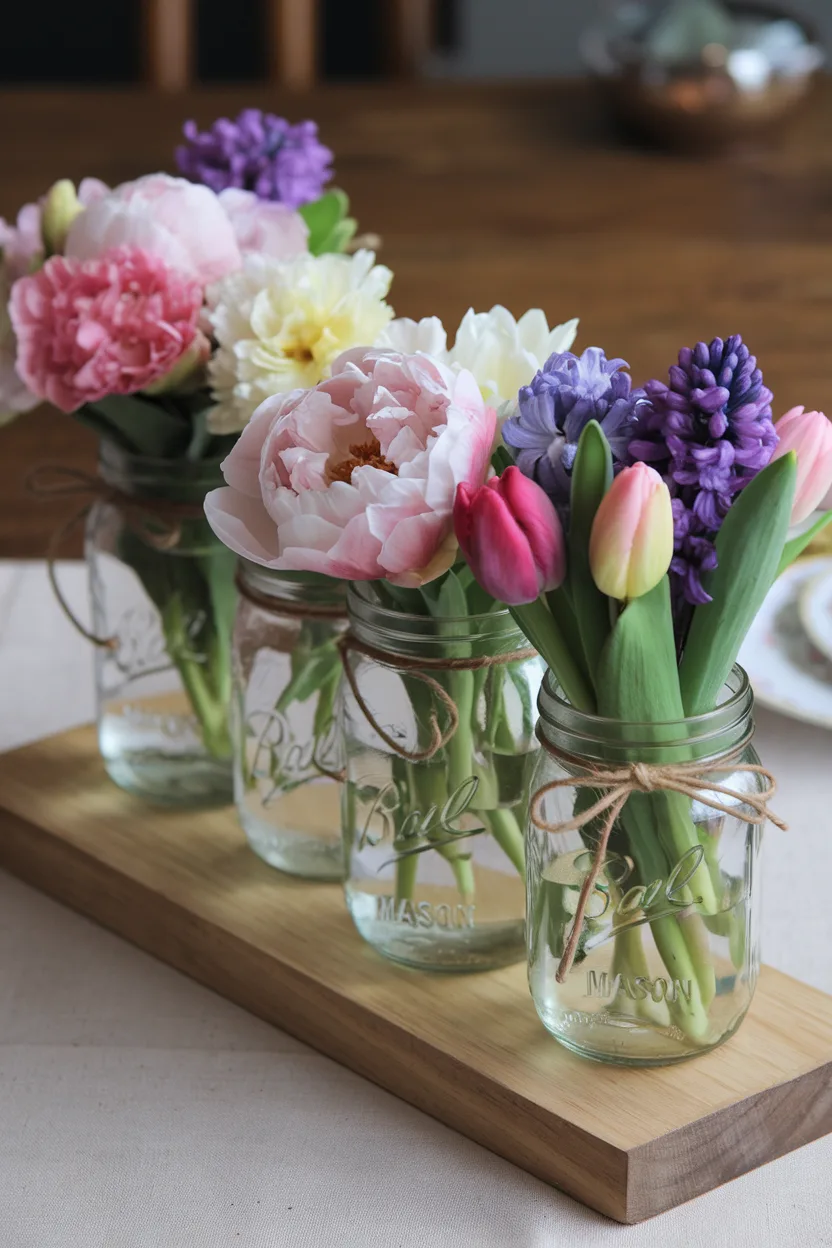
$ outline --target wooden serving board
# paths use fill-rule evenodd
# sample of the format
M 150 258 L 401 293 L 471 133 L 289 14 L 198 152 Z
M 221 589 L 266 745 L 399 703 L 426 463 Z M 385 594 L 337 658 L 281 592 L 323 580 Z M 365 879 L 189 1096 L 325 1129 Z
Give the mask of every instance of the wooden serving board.
M 634 1223 L 670 1208 L 832 1131 L 832 999 L 769 968 L 764 969 L 751 1013 L 733 1040 L 711 1054 L 679 1066 L 648 1070 L 612 1068 L 580 1059 L 559 1046 L 537 1021 L 521 967 L 473 976 L 431 976 L 385 963 L 355 933 L 337 888 L 294 881 L 265 866 L 249 851 L 231 811 L 203 813 L 156 811 L 116 789 L 102 771 L 93 729 L 83 728 L 0 756 L 0 865 L 509 1160 L 616 1220 Z

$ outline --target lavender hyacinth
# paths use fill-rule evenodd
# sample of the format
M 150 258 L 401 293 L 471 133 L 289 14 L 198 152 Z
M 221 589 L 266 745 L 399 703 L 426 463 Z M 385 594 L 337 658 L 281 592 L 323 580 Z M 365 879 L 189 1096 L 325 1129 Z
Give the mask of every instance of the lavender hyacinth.
M 669 384 L 651 380 L 644 389 L 650 403 L 639 408 L 629 451 L 631 460 L 647 462 L 665 476 L 673 496 L 676 553 L 670 569 L 675 598 L 693 605 L 711 602 L 700 576 L 718 566 L 714 539 L 737 493 L 770 462 L 778 441 L 772 418 L 772 394 L 765 386 L 756 361 L 738 335 L 680 350 L 678 364 L 670 369 Z
M 646 402 L 643 390 L 633 390 L 630 376 L 621 370 L 629 367 L 623 359 L 607 360 L 603 349 L 590 347 L 579 357 L 569 352 L 552 355 L 530 384 L 519 391 L 517 412 L 503 427 L 504 442 L 518 452 L 515 459 L 522 472 L 538 482 L 551 497 L 563 518 L 567 518 L 571 488 L 570 478 L 581 433 L 590 420 L 598 420 L 612 449 L 616 471 L 628 461 L 627 452 L 637 409 Z
M 317 124 L 311 120 L 292 125 L 284 118 L 255 109 L 246 109 L 241 112 L 235 121 L 220 117 L 207 131 L 199 132 L 195 121 L 188 121 L 182 129 L 187 143 L 177 148 L 176 157 L 179 170 L 193 181 L 203 183 L 218 192 L 231 187 L 252 191 L 262 199 L 282 202 L 293 209 L 320 198 L 325 183 L 331 178 L 332 151 L 319 142 Z

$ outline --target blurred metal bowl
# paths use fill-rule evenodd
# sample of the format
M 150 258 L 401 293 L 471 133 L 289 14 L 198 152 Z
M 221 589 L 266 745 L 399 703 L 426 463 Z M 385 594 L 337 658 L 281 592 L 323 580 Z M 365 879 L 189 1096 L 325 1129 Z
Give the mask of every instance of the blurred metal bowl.
M 601 85 L 617 117 L 643 135 L 670 147 L 698 150 L 720 149 L 773 133 L 799 108 L 826 56 L 811 26 L 782 8 L 749 0 L 731 0 L 720 5 L 730 24 L 730 37 L 710 43 L 695 42 L 670 57 L 659 58 L 650 47 L 648 16 L 656 24 L 657 4 L 631 0 L 620 5 L 616 16 L 586 32 L 581 44 L 585 62 Z M 676 12 L 684 9 L 681 0 L 675 0 Z

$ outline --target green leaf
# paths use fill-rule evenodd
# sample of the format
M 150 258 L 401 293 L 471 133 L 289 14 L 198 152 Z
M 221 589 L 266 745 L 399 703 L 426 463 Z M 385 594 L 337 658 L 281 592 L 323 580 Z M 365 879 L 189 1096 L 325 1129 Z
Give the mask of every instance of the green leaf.
M 832 520 L 832 511 L 824 514 L 806 531 L 785 544 L 777 574 L 779 576 L 798 558 L 814 539 Z
M 541 597 L 533 602 L 508 608 L 527 638 L 551 669 L 572 705 L 581 710 L 595 711 L 595 699 L 591 688 L 587 683 L 566 642 L 559 624 Z
M 796 456 L 791 452 L 770 464 L 744 489 L 729 511 L 715 542 L 720 566 L 702 580 L 713 601 L 696 607 L 680 669 L 682 697 L 687 715 L 696 715 L 712 710 L 737 658 L 742 643 L 778 572 L 788 532 L 796 485 Z
M 107 427 L 108 432 L 104 434 L 128 446 L 134 453 L 159 458 L 174 458 L 185 453 L 191 438 L 191 424 L 188 414 L 177 409 L 174 405 L 130 395 L 108 397 L 87 406 L 87 410 Z
M 348 217 L 349 207 L 349 199 L 341 189 L 332 189 L 315 201 L 301 206 L 298 210 L 306 223 L 309 231 L 308 247 L 311 254 L 320 255 L 326 252 L 342 252 L 353 236 L 357 227 L 355 221 Z
M 595 682 L 600 657 L 610 632 L 610 611 L 608 598 L 596 587 L 590 570 L 589 553 L 590 534 L 597 510 L 612 481 L 613 469 L 611 448 L 599 424 L 591 420 L 581 435 L 572 475 L 569 544 L 569 582 L 576 619 L 590 677 Z
M 293 675 L 281 694 L 276 707 L 278 711 L 283 712 L 294 702 L 305 702 L 331 677 L 334 670 L 340 668 L 340 655 L 335 644 L 331 642 L 310 654 L 308 658 Z
M 500 443 L 492 453 L 491 462 L 495 472 L 499 475 L 508 467 L 512 466 L 514 462 L 509 452 L 505 446 Z
M 679 683 L 668 577 L 666 575 L 650 593 L 630 602 L 621 613 L 604 648 L 598 668 L 598 711 L 609 718 L 628 722 L 661 723 L 681 720 L 684 715 Z

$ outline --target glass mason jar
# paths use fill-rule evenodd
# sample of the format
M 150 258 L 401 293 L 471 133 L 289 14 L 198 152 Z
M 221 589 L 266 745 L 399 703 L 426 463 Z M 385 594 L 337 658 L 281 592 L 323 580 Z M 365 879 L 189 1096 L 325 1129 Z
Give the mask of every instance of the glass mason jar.
M 505 609 L 481 616 L 446 618 L 409 614 L 376 604 L 371 587 L 360 584 L 349 589 L 349 671 L 342 684 L 341 706 L 346 765 L 343 807 L 348 907 L 360 934 L 385 957 L 425 970 L 480 971 L 522 960 L 525 954 L 523 829 L 532 761 L 538 748 L 534 732 L 534 704 L 545 667 Z
M 337 641 L 346 628 L 346 586 L 329 578 L 278 573 L 241 561 L 238 579 L 240 599 L 233 635 L 234 698 L 232 720 L 235 749 L 235 793 L 238 815 L 252 849 L 269 864 L 293 875 L 324 880 L 343 880 L 344 867 L 339 810 L 340 799 L 341 743 L 333 711 L 342 668 Z
M 232 752 L 229 721 L 231 679 L 230 642 L 236 599 L 234 584 L 235 557 L 214 536 L 201 510 L 206 492 L 223 483 L 218 461 L 161 460 L 127 454 L 111 443 L 102 442 L 98 475 L 111 492 L 94 503 L 87 520 L 85 550 L 89 573 L 96 655 L 99 745 L 109 776 L 123 789 L 159 804 L 186 806 L 220 805 L 232 800 Z
M 759 970 L 759 857 L 763 830 L 742 795 L 758 796 L 766 787 L 756 770 L 760 762 L 751 744 L 753 695 L 745 672 L 735 667 L 715 711 L 673 723 L 624 723 L 577 711 L 563 699 L 550 673 L 544 681 L 539 700 L 543 744 L 531 786 L 532 798 L 527 833 L 528 980 L 537 1011 L 546 1028 L 569 1049 L 588 1057 L 624 1065 L 661 1065 L 700 1055 L 727 1040 L 739 1026 L 750 1005 Z M 572 784 L 598 767 L 627 770 L 634 763 L 687 767 L 696 773 L 696 798 L 668 790 L 632 792 L 615 821 L 599 874 L 589 897 L 572 967 L 561 984 L 557 977 L 578 905 L 579 894 L 592 869 L 604 820 L 603 812 L 579 830 L 560 832 L 551 829 L 580 815 L 604 797 L 604 789 Z M 731 814 L 711 807 L 709 800 L 727 807 Z

